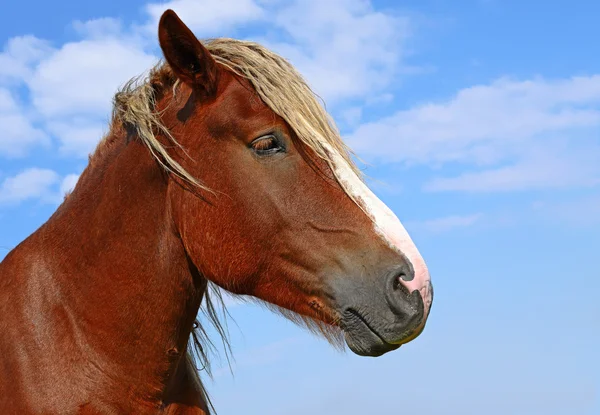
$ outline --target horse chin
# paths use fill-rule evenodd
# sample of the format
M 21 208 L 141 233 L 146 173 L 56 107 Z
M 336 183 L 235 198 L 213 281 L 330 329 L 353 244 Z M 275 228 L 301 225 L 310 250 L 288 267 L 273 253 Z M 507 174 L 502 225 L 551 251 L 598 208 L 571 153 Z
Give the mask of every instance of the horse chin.
M 401 346 L 387 343 L 378 338 L 376 341 L 370 342 L 365 339 L 357 339 L 353 337 L 347 333 L 345 333 L 346 342 L 351 351 L 360 356 L 371 357 L 378 357 L 388 352 L 398 349 Z
M 360 314 L 352 310 L 345 312 L 344 321 L 344 336 L 346 342 L 351 351 L 360 356 L 364 356 L 377 357 L 399 348 L 401 344 L 391 344 L 384 340 L 366 321 Z

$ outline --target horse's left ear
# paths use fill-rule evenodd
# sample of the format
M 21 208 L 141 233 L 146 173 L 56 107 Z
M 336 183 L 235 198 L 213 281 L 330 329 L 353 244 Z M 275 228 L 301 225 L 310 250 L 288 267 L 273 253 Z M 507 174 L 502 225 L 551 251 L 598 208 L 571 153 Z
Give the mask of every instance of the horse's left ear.
M 196 90 L 200 89 L 204 94 L 212 96 L 216 93 L 217 81 L 217 64 L 211 54 L 200 42 L 189 28 L 185 25 L 174 11 L 169 9 L 164 12 L 159 23 L 158 34 L 160 46 L 167 61 L 178 78 L 189 86 Z

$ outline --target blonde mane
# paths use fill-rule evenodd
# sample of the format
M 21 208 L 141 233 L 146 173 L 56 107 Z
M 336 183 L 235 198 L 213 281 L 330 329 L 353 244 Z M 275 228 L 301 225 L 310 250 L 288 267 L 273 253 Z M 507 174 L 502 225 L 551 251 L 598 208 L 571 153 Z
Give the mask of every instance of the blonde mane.
M 351 158 L 351 152 L 343 141 L 333 120 L 320 103 L 318 98 L 295 68 L 285 59 L 257 43 L 227 38 L 219 38 L 202 42 L 214 58 L 222 67 L 249 81 L 265 104 L 274 112 L 285 120 L 297 136 L 299 140 L 331 165 L 336 154 L 340 155 L 360 178 L 362 175 Z M 166 63 L 161 63 L 152 69 L 146 78 L 133 78 L 114 96 L 113 125 L 120 123 L 134 129 L 137 135 L 160 164 L 167 170 L 194 185 L 209 191 L 199 180 L 191 175 L 176 161 L 171 157 L 163 144 L 157 139 L 156 134 L 162 134 L 175 145 L 182 148 L 161 121 L 160 114 L 155 111 L 156 95 L 165 88 L 172 87 L 175 92 L 179 83 Z

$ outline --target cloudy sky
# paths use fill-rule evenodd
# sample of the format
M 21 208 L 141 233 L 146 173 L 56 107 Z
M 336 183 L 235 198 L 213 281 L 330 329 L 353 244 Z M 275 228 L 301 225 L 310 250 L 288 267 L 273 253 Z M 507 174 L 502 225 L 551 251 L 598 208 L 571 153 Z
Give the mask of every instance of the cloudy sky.
M 74 183 L 107 126 L 113 92 L 129 78 L 145 71 L 160 57 L 155 33 L 157 20 L 164 8 L 174 8 L 199 37 L 229 36 L 260 41 L 292 60 L 326 102 L 347 140 L 365 162 L 374 190 L 398 215 L 414 237 L 430 267 L 437 295 L 428 327 L 419 339 L 384 357 L 373 359 L 335 352 L 329 345 L 258 306 L 231 302 L 235 376 L 219 368 L 209 387 L 220 414 L 254 413 L 266 415 L 402 413 L 480 415 L 590 415 L 600 413 L 600 266 L 600 24 L 600 3 L 592 0 L 417 0 L 395 1 L 341 0 L 179 0 L 157 4 L 135 0 L 90 2 L 58 1 L 9 1 L 0 12 L 0 258 L 45 221 Z

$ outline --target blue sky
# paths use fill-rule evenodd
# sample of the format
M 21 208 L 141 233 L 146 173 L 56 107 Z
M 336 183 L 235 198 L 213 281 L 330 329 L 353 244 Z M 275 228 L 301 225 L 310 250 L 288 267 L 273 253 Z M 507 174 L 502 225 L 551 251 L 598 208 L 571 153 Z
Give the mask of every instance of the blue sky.
M 600 218 L 600 3 L 593 1 L 442 0 L 380 1 L 354 0 L 263 0 L 177 1 L 161 4 L 109 1 L 98 2 L 43 1 L 11 2 L 0 14 L 0 210 L 0 258 L 46 220 L 87 163 L 87 156 L 106 128 L 112 94 L 121 83 L 149 68 L 158 56 L 155 19 L 165 7 L 173 7 L 200 37 L 231 36 L 261 41 L 291 59 L 323 97 L 349 143 L 367 163 L 374 190 L 404 222 L 429 265 L 437 292 L 429 324 L 420 338 L 396 352 L 374 359 L 335 352 L 328 344 L 258 306 L 229 301 L 236 324 L 230 324 L 235 356 L 234 377 L 221 368 L 209 387 L 220 413 L 300 414 L 365 413 L 580 415 L 600 414 L 600 318 L 598 254 Z

